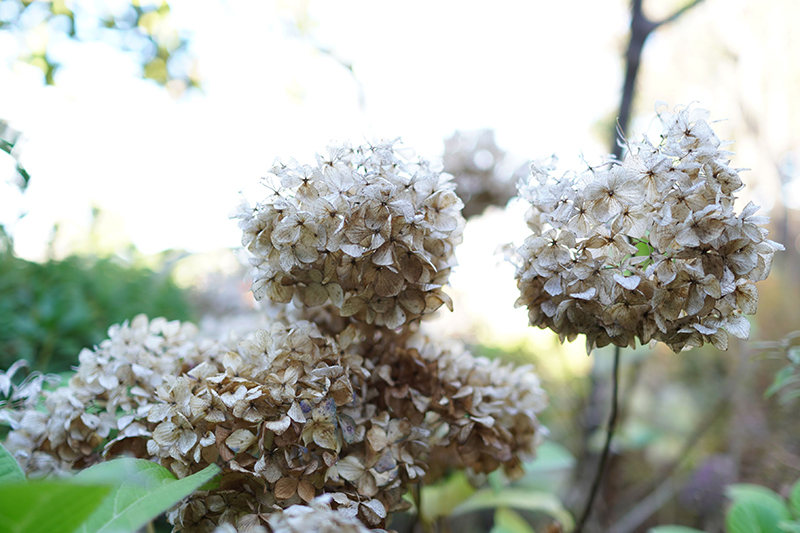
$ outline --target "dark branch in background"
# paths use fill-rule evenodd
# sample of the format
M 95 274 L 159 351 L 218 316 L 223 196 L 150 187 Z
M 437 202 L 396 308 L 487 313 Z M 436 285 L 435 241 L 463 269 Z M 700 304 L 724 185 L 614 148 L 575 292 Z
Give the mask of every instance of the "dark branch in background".
M 629 533 L 639 526 L 659 508 L 650 506 L 653 501 L 658 501 L 663 505 L 664 501 L 653 497 L 660 492 L 660 487 L 668 486 L 674 475 L 693 449 L 727 410 L 729 406 L 730 394 L 726 394 L 719 399 L 697 426 L 676 455 L 674 460 L 664 467 L 651 479 L 633 487 L 627 491 L 619 498 L 623 503 L 634 502 L 641 502 L 633 505 L 610 531 L 617 533 Z M 643 505 L 644 501 L 649 503 Z M 649 515 L 645 510 L 650 511 Z
M 675 21 L 682 15 L 704 0 L 694 0 L 683 7 L 670 16 L 658 22 L 651 21 L 644 14 L 642 8 L 642 0 L 633 0 L 631 6 L 631 24 L 630 39 L 626 54 L 626 66 L 625 77 L 618 115 L 618 124 L 623 133 L 627 134 L 635 92 L 635 87 L 642 54 L 646 40 L 653 31 L 664 25 Z M 623 149 L 615 135 L 612 144 L 612 152 L 617 159 L 621 158 Z
M 615 345 L 614 354 L 612 376 L 612 395 L 611 408 L 608 423 L 605 442 L 596 472 L 584 510 L 573 533 L 581 533 L 588 518 L 591 513 L 593 504 L 599 490 L 604 471 L 610 454 L 610 447 L 616 427 L 618 408 L 619 372 L 621 347 Z
M 625 76 L 616 124 L 621 134 L 613 133 L 611 151 L 616 159 L 621 159 L 623 148 L 619 141 L 624 139 L 628 132 L 635 93 L 637 77 L 645 44 L 650 34 L 661 26 L 674 22 L 684 14 L 704 0 L 692 0 L 674 13 L 660 21 L 650 21 L 643 12 L 643 0 L 631 0 L 631 11 L 630 36 L 625 56 Z M 584 441 L 597 427 L 597 416 L 591 411 L 598 402 L 600 384 L 598 380 L 593 377 L 591 382 L 587 405 L 586 425 L 584 431 Z M 588 470 L 589 466 L 585 452 L 576 467 L 576 476 L 579 486 L 589 477 Z M 588 510 L 582 520 L 588 520 Z M 575 532 L 579 533 L 582 525 Z M 594 489 L 599 492 L 599 488 Z

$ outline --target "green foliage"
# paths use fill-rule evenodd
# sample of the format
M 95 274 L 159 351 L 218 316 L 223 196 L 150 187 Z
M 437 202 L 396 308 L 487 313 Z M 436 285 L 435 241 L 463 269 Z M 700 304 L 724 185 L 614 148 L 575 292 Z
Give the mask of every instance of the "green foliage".
M 0 484 L 25 482 L 25 477 L 24 473 L 16 461 L 6 449 L 0 443 Z
M 16 184 L 23 193 L 28 186 L 30 179 L 29 173 L 19 164 L 17 146 L 20 140 L 21 134 L 17 131 L 9 126 L 8 122 L 4 120 L 0 120 L 0 150 L 10 155 L 16 162 L 16 171 L 20 180 Z
M 788 364 L 776 373 L 772 385 L 764 392 L 767 398 L 777 394 L 783 404 L 800 397 L 800 360 L 800 331 L 795 331 L 788 334 L 781 340 L 777 341 L 759 343 L 756 348 L 766 353 L 766 357 L 784 359 Z
M 776 493 L 764 487 L 748 484 L 736 484 L 728 487 L 727 494 L 731 499 L 733 503 L 726 516 L 726 530 L 730 533 L 778 533 L 782 531 L 778 523 L 791 520 L 791 516 L 784 499 Z
M 180 480 L 162 466 L 148 460 L 124 458 L 97 464 L 81 472 L 72 479 L 27 481 L 12 456 L 0 444 L 0 530 L 14 533 L 45 531 L 52 533 L 103 533 L 136 531 L 149 522 L 208 482 L 218 474 L 219 468 L 215 465 Z
M 200 472 L 179 480 L 165 468 L 153 462 L 142 459 L 125 458 L 98 464 L 79 473 L 74 479 L 74 483 L 115 483 L 114 488 L 87 520 L 74 533 L 107 533 L 119 531 L 135 531 L 192 493 L 215 476 L 220 471 L 216 465 L 210 465 Z
M 0 485 L 0 530 L 12 533 L 40 532 L 57 533 L 71 533 L 95 510 L 111 491 L 111 487 L 94 485 L 80 486 L 64 481 L 41 480 L 34 483 L 19 483 Z
M 175 81 L 170 87 L 186 88 L 199 86 L 195 65 L 196 61 L 189 52 L 187 40 L 170 21 L 170 5 L 165 1 L 144 3 L 134 0 L 122 5 L 109 6 L 84 0 L 69 2 L 62 0 L 42 1 L 20 0 L 3 0 L 3 15 L 0 19 L 0 31 L 7 31 L 22 37 L 19 41 L 23 45 L 18 59 L 40 68 L 48 85 L 54 84 L 56 73 L 60 65 L 50 52 L 49 43 L 67 40 L 80 41 L 92 41 L 103 40 L 123 50 L 135 53 L 143 68 L 142 76 L 163 85 Z M 32 34 L 40 37 L 35 39 L 24 39 Z
M 732 503 L 726 514 L 726 533 L 800 533 L 800 479 L 794 485 L 790 493 L 788 501 L 774 491 L 762 486 L 751 484 L 735 484 L 728 487 L 726 492 Z M 680 526 L 668 525 L 650 529 L 648 533 L 696 533 L 700 530 Z
M 574 526 L 574 520 L 556 495 L 556 491 L 562 481 L 561 476 L 567 476 L 576 459 L 563 447 L 548 440 L 538 447 L 536 459 L 523 465 L 524 474 L 519 480 L 511 481 L 498 471 L 488 475 L 488 488 L 476 490 L 469 482 L 465 473 L 461 471 L 455 472 L 443 480 L 433 485 L 423 487 L 421 491 L 422 523 L 430 526 L 439 519 L 486 509 L 495 509 L 495 524 L 494 533 L 522 533 L 530 530 L 527 521 L 512 509 L 530 511 L 547 515 L 559 522 L 565 531 L 570 531 Z
M 166 274 L 156 273 L 148 269 L 123 264 L 113 259 L 96 259 L 73 256 L 61 261 L 52 261 L 42 264 L 25 261 L 3 252 L 0 256 L 0 367 L 6 368 L 19 359 L 25 359 L 42 371 L 63 371 L 76 364 L 80 349 L 95 345 L 105 338 L 108 326 L 127 320 L 140 313 L 180 320 L 192 320 L 191 309 L 184 294 Z
M 496 510 L 494 516 L 494 526 L 490 533 L 535 533 L 533 529 L 521 515 L 512 509 L 501 507 Z
M 574 521 L 569 512 L 565 509 L 557 496 L 553 493 L 541 491 L 533 491 L 528 489 L 512 487 L 507 487 L 497 491 L 490 489 L 483 489 L 477 492 L 453 511 L 453 516 L 482 509 L 508 507 L 516 509 L 544 513 L 550 516 L 561 524 L 564 531 L 571 531 L 574 527 Z

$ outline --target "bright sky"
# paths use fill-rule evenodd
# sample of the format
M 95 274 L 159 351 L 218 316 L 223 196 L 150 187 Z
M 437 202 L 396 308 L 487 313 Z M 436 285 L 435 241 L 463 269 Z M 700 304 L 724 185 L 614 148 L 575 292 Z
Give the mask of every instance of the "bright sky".
M 626 9 L 621 2 L 550 2 L 406 1 L 401 4 L 371 1 L 311 2 L 309 9 L 315 40 L 352 64 L 365 98 L 363 110 L 358 105 L 358 86 L 345 67 L 285 32 L 286 5 L 258 1 L 174 0 L 175 25 L 191 29 L 205 92 L 175 102 L 162 88 L 136 78 L 136 64 L 106 44 L 63 44 L 54 50 L 64 65 L 54 87 L 41 87 L 40 73 L 32 67 L 0 68 L 0 116 L 8 118 L 30 138 L 22 159 L 33 178 L 25 199 L 26 216 L 15 230 L 20 256 L 40 258 L 56 221 L 67 227 L 86 228 L 91 204 L 118 213 L 133 243 L 145 254 L 176 247 L 195 252 L 238 245 L 239 233 L 227 216 L 244 188 L 257 191 L 256 183 L 277 156 L 309 160 L 331 140 L 400 136 L 423 157 L 439 157 L 444 139 L 456 129 L 496 128 L 499 145 L 525 157 L 544 157 L 556 151 L 564 160 L 576 159 L 581 151 L 603 151 L 591 135 L 591 125 L 614 108 L 621 77 L 617 46 L 626 32 Z M 0 51 L 14 51 L 7 38 Z

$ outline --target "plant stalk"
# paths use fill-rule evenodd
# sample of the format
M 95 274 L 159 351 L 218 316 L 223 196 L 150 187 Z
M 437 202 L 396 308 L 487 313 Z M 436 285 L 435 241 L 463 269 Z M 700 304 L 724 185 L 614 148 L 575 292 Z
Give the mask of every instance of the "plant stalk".
M 581 533 L 588 518 L 591 512 L 594 501 L 599 491 L 599 489 L 610 453 L 610 447 L 616 427 L 616 423 L 618 411 L 619 369 L 621 348 L 615 345 L 612 375 L 612 403 L 607 428 L 607 433 L 605 442 L 586 505 L 573 533 Z

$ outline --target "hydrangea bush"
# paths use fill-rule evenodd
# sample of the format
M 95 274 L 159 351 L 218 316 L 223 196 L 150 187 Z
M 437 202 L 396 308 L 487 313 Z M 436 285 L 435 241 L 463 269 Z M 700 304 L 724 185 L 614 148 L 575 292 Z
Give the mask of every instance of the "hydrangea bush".
M 206 335 L 191 324 L 139 317 L 110 328 L 106 341 L 81 352 L 77 372 L 64 387 L 42 392 L 46 377 L 36 374 L 17 387 L 10 379 L 17 366 L 0 375 L 0 394 L 8 399 L 0 418 L 12 428 L 5 445 L 30 476 L 64 475 L 120 455 L 153 460 L 183 479 L 215 463 L 223 470 L 214 483 L 196 492 L 166 515 L 176 531 L 258 532 L 353 531 L 382 530 L 390 514 L 410 507 L 404 496 L 412 485 L 433 483 L 453 469 L 482 475 L 502 468 L 511 479 L 521 475 L 523 462 L 532 458 L 544 431 L 537 418 L 547 400 L 533 371 L 470 355 L 460 344 L 427 334 L 421 322 L 450 301 L 444 290 L 464 225 L 453 183 L 423 159 L 408 156 L 395 141 L 357 146 L 335 145 L 313 165 L 277 162 L 264 182 L 270 193 L 253 206 L 244 203 L 235 211 L 253 274 L 252 292 L 262 303 L 264 329 L 232 332 L 222 339 Z M 750 329 L 746 318 L 757 306 L 756 282 L 767 277 L 778 244 L 770 241 L 752 202 L 736 214 L 734 193 L 743 185 L 702 111 L 683 108 L 659 115 L 665 127 L 659 143 L 632 143 L 626 159 L 556 178 L 553 161 L 535 164 L 519 192 L 531 205 L 526 221 L 533 233 L 514 253 L 521 304 L 528 307 L 531 325 L 552 328 L 564 341 L 586 333 L 588 347 L 663 341 L 676 351 L 708 342 L 724 350 L 728 333 L 745 339 Z
M 659 114 L 664 129 L 658 145 L 646 140 L 631 144 L 626 159 L 556 177 L 553 160 L 533 164 L 530 177 L 520 188 L 520 195 L 531 204 L 526 221 L 532 233 L 516 251 L 516 276 L 521 295 L 517 304 L 528 307 L 530 324 L 555 331 L 563 341 L 586 333 L 587 351 L 613 343 L 620 347 L 660 340 L 676 351 L 710 342 L 719 349 L 727 349 L 728 334 L 746 340 L 750 322 L 742 315 L 755 313 L 759 297 L 754 283 L 768 277 L 775 251 L 784 248 L 767 238 L 766 217 L 755 214 L 758 209 L 751 201 L 738 215 L 734 210 L 735 192 L 744 187 L 737 169 L 729 167 L 729 154 L 708 123 L 708 111 L 686 107 Z
M 270 316 L 268 328 L 219 340 L 205 338 L 194 325 L 139 316 L 109 330 L 109 339 L 80 353 L 80 364 L 67 386 L 44 393 L 44 410 L 25 401 L 18 409 L 4 412 L 13 429 L 5 444 L 30 475 L 65 474 L 120 455 L 154 460 L 183 478 L 216 463 L 224 469 L 215 487 L 197 492 L 167 514 L 176 531 L 358 531 L 384 527 L 388 514 L 410 506 L 403 496 L 412 484 L 431 483 L 453 469 L 482 474 L 502 468 L 511 478 L 522 474 L 521 463 L 532 458 L 542 434 L 537 416 L 547 403 L 538 379 L 529 367 L 518 368 L 470 355 L 461 345 L 426 336 L 419 320 L 450 301 L 443 291 L 463 226 L 459 200 L 446 176 L 433 171 L 425 160 L 402 157 L 395 142 L 355 147 L 335 146 L 314 165 L 276 164 L 267 183 L 271 194 L 253 207 L 243 205 L 236 213 L 254 269 L 253 294 L 275 300 L 263 309 Z

